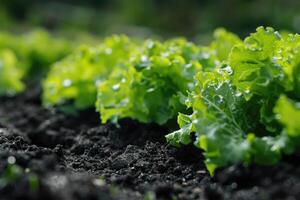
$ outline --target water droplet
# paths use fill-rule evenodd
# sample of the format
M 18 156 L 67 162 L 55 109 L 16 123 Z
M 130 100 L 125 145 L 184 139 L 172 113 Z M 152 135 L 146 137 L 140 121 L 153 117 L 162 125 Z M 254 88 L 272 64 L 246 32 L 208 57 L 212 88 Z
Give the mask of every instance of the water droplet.
M 193 66 L 191 65 L 193 64 L 189 63 L 185 65 L 185 68 L 191 68 Z
M 96 80 L 95 84 L 97 87 L 101 84 L 101 80 Z
M 68 79 L 63 80 L 63 83 L 62 83 L 64 87 L 70 87 L 72 83 L 72 81 Z
M 281 39 L 281 36 L 279 32 L 277 31 L 274 32 L 274 33 L 278 39 Z
M 164 58 L 169 57 L 169 53 L 168 52 L 164 52 L 163 54 L 162 52 L 162 57 L 166 57 Z
M 93 180 L 93 184 L 97 186 L 102 187 L 105 185 L 105 181 L 103 179 L 99 178 L 100 179 L 95 179 Z
M 218 83 L 220 84 L 215 85 L 215 90 L 218 90 L 222 87 L 223 83 Z
M 127 98 L 123 99 L 120 103 L 120 106 L 126 106 L 129 102 L 130 100 Z
M 150 88 L 146 91 L 149 93 L 154 91 L 156 89 L 152 88 Z
M 112 49 L 110 48 L 106 48 L 105 50 L 105 54 L 109 55 L 112 54 Z
M 142 55 L 140 60 L 143 62 L 147 62 L 149 60 L 147 56 L 143 55 L 143 57 Z
M 195 86 L 194 83 L 188 83 L 188 88 L 192 90 Z
M 216 102 L 220 104 L 222 103 L 224 99 L 223 96 L 219 95 L 216 95 L 215 98 Z
M 226 67 L 222 69 L 225 71 L 230 75 L 234 72 L 233 71 L 231 67 L 230 66 L 226 66 Z
M 216 66 L 220 65 L 220 61 L 216 60 L 215 59 L 214 63 Z
M 121 81 L 121 83 L 125 83 L 126 82 L 126 78 L 122 78 Z
M 251 99 L 252 96 L 252 92 L 251 94 L 249 89 L 246 89 L 244 92 L 244 96 L 247 101 Z
M 204 51 L 201 55 L 204 59 L 208 59 L 210 56 L 210 54 L 205 52 Z
M 242 93 L 238 91 L 238 92 L 235 93 L 236 98 L 237 97 L 239 97 L 243 94 Z
M 120 89 L 120 84 L 116 84 L 112 86 L 112 88 L 115 92 L 116 91 Z
M 191 122 L 194 124 L 195 124 L 199 123 L 199 120 L 197 119 L 195 119 Z
M 9 156 L 7 160 L 8 163 L 11 164 L 15 164 L 16 162 L 16 158 L 13 156 Z
M 147 47 L 150 49 L 154 47 L 154 42 L 153 41 L 149 41 Z

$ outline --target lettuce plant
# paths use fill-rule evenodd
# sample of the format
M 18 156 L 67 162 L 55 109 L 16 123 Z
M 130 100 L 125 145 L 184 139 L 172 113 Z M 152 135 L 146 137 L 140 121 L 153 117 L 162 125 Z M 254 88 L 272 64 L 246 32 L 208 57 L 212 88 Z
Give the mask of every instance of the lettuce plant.
M 50 34 L 42 29 L 38 29 L 31 32 L 24 34 L 19 37 L 20 43 L 15 50 L 20 57 L 20 61 L 24 63 L 28 69 L 27 76 L 35 77 L 46 74 L 50 67 L 50 65 L 66 56 L 71 52 L 73 47 L 76 46 L 76 43 Z
M 20 64 L 17 61 L 15 54 L 11 51 L 7 49 L 5 50 L 0 50 L 0 96 L 5 95 L 13 95 L 17 93 L 22 91 L 24 88 L 24 84 L 23 86 L 22 80 L 24 73 L 23 69 L 17 66 Z
M 135 51 L 136 47 L 135 43 L 125 36 L 111 36 L 113 37 L 106 38 L 102 44 L 97 47 L 89 47 L 83 46 L 66 58 L 54 64 L 43 84 L 43 101 L 45 106 L 63 105 L 67 104 L 72 105 L 73 108 L 78 109 L 82 109 L 94 106 L 96 99 L 96 86 L 109 76 L 112 70 L 116 68 L 123 68 L 125 63 Z
M 2 32 L 0 34 L 1 67 L 0 68 L 0 95 L 11 95 L 20 92 L 24 89 L 24 85 L 23 81 L 35 79 L 40 80 L 43 75 L 48 71 L 50 64 L 67 55 L 71 50 L 71 43 L 67 40 L 55 38 L 43 30 L 36 30 L 19 36 Z
M 179 146 L 193 142 L 198 147 L 204 150 L 205 162 L 209 171 L 213 174 L 216 168 L 240 162 L 266 164 L 273 164 L 278 162 L 283 154 L 293 153 L 299 144 L 300 134 L 300 116 L 299 79 L 300 75 L 299 66 L 299 35 L 282 36 L 271 28 L 259 27 L 256 32 L 247 37 L 243 43 L 237 43 L 231 50 L 229 55 L 220 66 L 209 72 L 200 72 L 196 77 L 196 86 L 187 99 L 185 104 L 194 111 L 191 115 L 179 114 L 178 121 L 180 129 L 166 136 L 169 143 Z M 190 136 L 195 135 L 195 141 Z
M 101 115 L 102 122 L 104 123 L 108 120 L 115 122 L 121 118 L 131 118 L 145 123 L 154 122 L 159 124 L 163 124 L 176 116 L 178 111 L 185 109 L 181 100 L 187 90 L 191 90 L 194 86 L 193 81 L 193 76 L 202 69 L 201 64 L 198 62 L 200 53 L 199 47 L 183 39 L 174 39 L 162 43 L 157 41 L 149 40 L 145 42 L 140 50 L 127 62 L 125 62 L 125 68 L 114 70 L 111 75 L 107 80 L 100 83 L 98 87 L 98 94 L 96 106 Z
M 20 65 L 26 72 L 27 76 L 35 77 L 45 72 L 49 69 L 50 64 L 64 57 L 71 52 L 72 46 L 73 46 L 70 41 L 52 36 L 47 32 L 41 29 L 38 29 L 33 31 L 26 33 L 18 35 L 10 34 L 4 32 L 0 33 L 0 49 L 9 49 L 14 52 L 18 60 Z
M 67 105 L 72 109 L 83 109 L 91 106 L 95 103 L 96 95 L 98 89 L 97 108 L 100 113 L 103 122 L 110 120 L 116 122 L 118 118 L 129 117 L 144 122 L 155 122 L 161 124 L 166 123 L 169 119 L 174 118 L 179 110 L 184 110 L 184 107 L 180 101 L 187 91 L 193 88 L 193 78 L 197 71 L 202 70 L 208 71 L 220 64 L 221 57 L 229 54 L 231 46 L 240 41 L 237 36 L 227 32 L 223 29 L 219 29 L 215 34 L 215 39 L 211 46 L 204 47 L 200 47 L 183 39 L 170 40 L 162 43 L 157 41 L 149 40 L 139 46 L 124 36 L 115 36 L 105 39 L 103 43 L 98 47 L 94 48 L 90 47 L 82 47 L 65 59 L 54 64 L 43 85 L 44 90 L 43 97 L 44 106 Z M 221 47 L 218 43 L 226 43 L 226 47 Z M 201 65 L 206 67 L 202 69 Z

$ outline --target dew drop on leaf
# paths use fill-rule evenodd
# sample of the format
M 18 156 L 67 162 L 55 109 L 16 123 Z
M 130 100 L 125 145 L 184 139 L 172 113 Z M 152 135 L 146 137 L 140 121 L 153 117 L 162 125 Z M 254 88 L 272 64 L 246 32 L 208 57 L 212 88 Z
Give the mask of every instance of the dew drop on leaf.
M 62 83 L 64 87 L 70 87 L 72 83 L 73 82 L 69 79 L 67 79 L 63 80 L 63 83 Z
M 239 97 L 243 94 L 242 93 L 238 91 L 238 92 L 235 93 L 236 98 L 237 97 Z
M 16 158 L 13 156 L 9 156 L 7 160 L 8 163 L 11 164 L 15 164 L 16 162 Z
M 106 48 L 105 51 L 106 54 L 108 55 L 112 54 L 112 49 L 110 48 Z
M 232 68 L 229 66 L 226 66 L 224 69 L 230 76 L 233 72 Z
M 112 86 L 112 89 L 115 91 L 119 90 L 120 86 L 120 84 L 116 84 Z
M 144 55 L 142 56 L 141 57 L 141 61 L 143 62 L 147 62 L 148 61 L 148 57 Z

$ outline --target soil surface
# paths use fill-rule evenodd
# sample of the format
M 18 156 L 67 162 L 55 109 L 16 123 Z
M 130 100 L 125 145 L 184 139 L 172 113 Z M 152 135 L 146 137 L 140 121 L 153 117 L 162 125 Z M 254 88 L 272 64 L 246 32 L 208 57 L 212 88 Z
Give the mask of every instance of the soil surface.
M 170 130 L 154 125 L 147 125 L 128 120 L 121 121 L 119 128 L 111 124 L 101 125 L 98 114 L 93 110 L 88 110 L 80 113 L 76 116 L 68 116 L 60 112 L 47 110 L 42 107 L 39 99 L 41 90 L 33 88 L 17 97 L 0 99 L 0 199 L 17 199 L 24 200 L 29 199 L 58 200 L 79 200 L 114 199 L 127 200 L 143 199 L 147 200 L 162 199 L 251 200 L 295 200 L 300 199 L 300 156 L 286 157 L 279 165 L 270 167 L 237 165 L 217 171 L 215 177 L 211 178 L 205 169 L 203 162 L 202 152 L 192 146 L 186 146 L 180 150 L 165 144 L 164 135 Z

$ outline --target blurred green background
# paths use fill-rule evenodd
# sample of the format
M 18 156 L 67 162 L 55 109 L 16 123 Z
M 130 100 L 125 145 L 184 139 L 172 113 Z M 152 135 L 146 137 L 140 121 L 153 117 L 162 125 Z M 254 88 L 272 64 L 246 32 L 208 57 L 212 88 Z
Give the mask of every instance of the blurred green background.
M 36 26 L 40 26 L 45 27 L 49 30 L 71 32 L 87 32 L 99 35 L 108 35 L 114 33 L 125 33 L 129 35 L 136 35 L 146 37 L 150 35 L 160 35 L 164 37 L 179 36 L 194 37 L 203 34 L 212 32 L 216 27 L 224 27 L 242 36 L 254 31 L 256 27 L 261 25 L 274 27 L 276 29 L 300 32 L 300 0 L 0 0 L 0 29 L 15 31 L 26 29 Z

